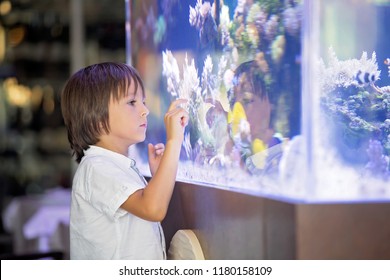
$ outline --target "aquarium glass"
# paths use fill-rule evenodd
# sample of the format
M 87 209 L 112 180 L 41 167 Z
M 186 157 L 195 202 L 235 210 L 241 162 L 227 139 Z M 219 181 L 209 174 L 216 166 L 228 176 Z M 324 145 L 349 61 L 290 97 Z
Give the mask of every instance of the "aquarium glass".
M 190 118 L 181 152 L 177 180 L 185 182 L 281 199 L 307 201 L 376 199 L 386 199 L 389 185 L 390 118 L 389 79 L 389 39 L 385 26 L 390 26 L 389 1 L 350 0 L 304 1 L 295 0 L 214 1 L 192 0 L 133 1 L 127 0 L 127 12 L 128 62 L 137 68 L 145 82 L 146 102 L 149 109 L 147 140 L 131 148 L 131 153 L 143 175 L 149 176 L 146 143 L 165 142 L 164 115 L 172 101 L 179 98 L 186 98 Z
M 390 174 L 389 169 L 390 137 L 390 39 L 388 32 L 390 25 L 390 1 L 357 0 L 308 1 L 305 17 L 307 21 L 303 37 L 305 62 L 303 80 L 303 135 L 307 146 L 305 155 L 307 171 L 310 176 L 307 181 L 305 195 L 314 199 L 343 200 L 388 200 L 390 195 Z

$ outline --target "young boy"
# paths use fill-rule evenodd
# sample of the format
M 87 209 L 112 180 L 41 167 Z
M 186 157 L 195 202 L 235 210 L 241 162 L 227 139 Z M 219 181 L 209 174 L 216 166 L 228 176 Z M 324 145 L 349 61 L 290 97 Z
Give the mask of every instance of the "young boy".
M 271 104 L 270 98 L 267 87 L 265 75 L 269 68 L 264 65 L 264 61 L 252 60 L 240 64 L 235 71 L 232 92 L 230 99 L 233 109 L 230 116 L 230 131 L 234 144 L 231 155 L 235 159 L 242 160 L 241 164 L 245 164 L 245 168 L 252 174 L 268 174 L 277 172 L 280 158 L 282 154 L 281 147 L 281 140 L 275 136 L 275 133 L 271 119 L 275 113 L 271 110 L 275 105 Z
M 79 164 L 73 180 L 70 222 L 70 259 L 166 259 L 165 242 L 160 222 L 165 217 L 174 186 L 178 165 L 179 156 L 185 128 L 188 122 L 188 113 L 179 106 L 187 100 L 177 100 L 171 104 L 164 118 L 167 136 L 166 144 L 148 145 L 148 158 L 152 177 L 148 184 L 135 168 L 135 161 L 128 157 L 128 150 L 131 145 L 144 141 L 147 127 L 147 117 L 149 112 L 145 104 L 145 94 L 142 80 L 136 70 L 129 65 L 118 63 L 100 63 L 82 69 L 69 78 L 61 95 L 61 107 L 72 152 Z

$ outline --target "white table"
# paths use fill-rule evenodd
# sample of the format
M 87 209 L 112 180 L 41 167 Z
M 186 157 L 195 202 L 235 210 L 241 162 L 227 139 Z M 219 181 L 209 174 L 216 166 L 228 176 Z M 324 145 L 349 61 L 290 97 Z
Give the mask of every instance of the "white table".
M 4 227 L 13 237 L 13 248 L 15 254 L 21 254 L 43 252 L 54 250 L 58 250 L 63 251 L 66 257 L 69 255 L 69 215 L 71 191 L 63 188 L 55 188 L 41 195 L 32 195 L 14 198 L 6 208 L 3 214 L 3 219 Z
M 54 206 L 55 205 L 49 206 L 45 205 L 38 209 L 38 210 L 27 222 L 23 227 L 23 231 L 24 237 L 31 240 L 32 239 L 38 238 L 38 250 L 41 252 L 45 252 L 53 250 L 59 250 L 61 251 L 66 249 L 61 242 L 63 233 L 60 228 L 60 224 L 64 225 L 64 229 L 69 226 L 69 219 L 70 211 L 69 207 L 64 205 Z

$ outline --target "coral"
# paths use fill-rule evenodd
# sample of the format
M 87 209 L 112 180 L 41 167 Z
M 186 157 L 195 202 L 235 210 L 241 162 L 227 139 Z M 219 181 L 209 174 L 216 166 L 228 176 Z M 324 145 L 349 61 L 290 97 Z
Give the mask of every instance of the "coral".
M 320 61 L 319 68 L 319 76 L 320 86 L 322 90 L 321 105 L 325 112 L 334 120 L 336 135 L 343 135 L 339 141 L 344 143 L 340 151 L 340 155 L 344 153 L 346 149 L 358 149 L 364 145 L 368 145 L 368 155 L 355 154 L 355 158 L 359 159 L 358 162 L 363 161 L 368 161 L 366 168 L 369 174 L 373 174 L 375 169 L 380 168 L 375 172 L 383 173 L 384 159 L 390 155 L 390 91 L 388 91 L 389 86 L 380 88 L 374 84 L 380 77 L 380 73 L 376 59 L 376 55 L 374 51 L 370 59 L 364 51 L 360 59 L 353 59 L 340 61 L 332 49 L 329 49 L 329 62 L 327 65 L 322 61 Z M 356 74 L 361 72 L 366 73 L 365 77 L 373 77 L 364 83 L 361 82 Z
M 291 7 L 287 8 L 283 13 L 283 20 L 287 33 L 288 33 L 292 36 L 296 36 L 300 31 L 301 22 L 302 16 L 302 6 L 298 5 L 299 6 Z
M 389 157 L 383 154 L 383 147 L 381 143 L 379 141 L 370 139 L 369 144 L 367 150 L 367 154 L 369 158 L 369 160 L 365 167 L 365 175 L 373 176 L 378 177 L 382 179 L 386 179 L 390 178 L 389 163 Z
M 301 21 L 300 3 L 293 1 L 260 0 L 254 1 L 239 0 L 235 8 L 233 18 L 229 14 L 229 7 L 220 2 L 220 13 L 217 21 L 216 14 L 216 4 L 201 0 L 197 0 L 194 6 L 189 5 L 189 16 L 188 21 L 199 33 L 199 45 L 201 50 L 209 50 L 208 47 L 215 47 L 222 50 L 212 57 L 206 53 L 202 67 L 197 67 L 194 61 L 186 59 L 181 70 L 170 50 L 163 51 L 163 75 L 166 79 L 166 87 L 172 98 L 185 98 L 189 100 L 187 109 L 190 115 L 190 130 L 186 135 L 184 143 L 185 156 L 196 162 L 210 165 L 214 164 L 225 165 L 234 164 L 234 150 L 237 156 L 244 160 L 254 153 L 266 149 L 266 144 L 255 140 L 252 144 L 249 124 L 245 117 L 245 112 L 242 105 L 231 100 L 232 88 L 234 84 L 235 71 L 238 66 L 250 60 L 255 61 L 259 76 L 270 90 L 280 71 L 280 64 L 283 58 L 287 47 L 286 32 L 291 36 L 299 38 L 299 33 Z M 229 140 L 234 147 L 231 155 L 225 155 L 225 147 Z M 272 98 L 277 101 L 278 95 L 288 91 L 274 90 Z M 197 73 L 200 68 L 202 73 Z
M 183 98 L 188 100 L 187 108 L 190 116 L 191 132 L 187 133 L 183 144 L 185 148 L 186 155 L 188 159 L 194 159 L 208 165 L 210 158 L 222 158 L 225 143 L 228 139 L 226 117 L 226 112 L 228 104 L 226 92 L 220 90 L 223 84 L 223 79 L 217 79 L 211 57 L 207 56 L 204 62 L 201 78 L 198 75 L 198 70 L 193 59 L 189 62 L 187 56 L 181 72 L 175 59 L 171 52 L 167 50 L 163 54 L 163 76 L 165 76 L 167 84 L 167 91 L 171 94 L 172 98 Z M 223 55 L 218 62 L 218 75 L 224 75 L 227 62 Z M 194 142 L 197 148 L 194 147 Z
M 322 59 L 319 64 L 318 79 L 321 83 L 322 91 L 326 94 L 338 87 L 342 87 L 347 88 L 351 86 L 362 88 L 367 87 L 371 83 L 365 83 L 361 84 L 357 78 L 358 72 L 367 73 L 373 76 L 373 82 L 379 79 L 380 73 L 376 59 L 376 54 L 374 51 L 369 59 L 366 52 L 363 52 L 360 59 L 351 59 L 343 61 L 339 61 L 332 47 L 330 47 L 328 53 L 328 63 L 326 66 Z
M 172 96 L 178 96 L 178 91 L 180 80 L 180 73 L 178 65 L 176 60 L 173 56 L 170 50 L 165 52 L 163 52 L 163 69 L 162 73 L 167 79 L 167 91 L 171 93 Z
M 190 7 L 189 18 L 189 22 L 191 26 L 195 26 L 199 31 L 199 35 L 201 43 L 205 46 L 214 44 L 214 42 L 217 38 L 218 34 L 217 27 L 212 14 L 212 8 L 209 2 L 203 2 L 203 0 L 197 0 L 195 7 Z
M 285 51 L 285 47 L 286 43 L 285 37 L 282 35 L 278 35 L 272 43 L 271 48 L 271 54 L 272 58 L 275 63 L 279 63 Z

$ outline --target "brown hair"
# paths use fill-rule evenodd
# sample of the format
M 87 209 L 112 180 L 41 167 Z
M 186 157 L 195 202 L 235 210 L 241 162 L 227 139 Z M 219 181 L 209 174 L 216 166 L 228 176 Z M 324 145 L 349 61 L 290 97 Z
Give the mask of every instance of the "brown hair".
M 265 76 L 263 72 L 258 64 L 256 60 L 250 60 L 239 65 L 234 72 L 233 82 L 233 86 L 228 92 L 228 97 L 231 109 L 236 101 L 236 93 L 241 91 L 245 89 L 257 96 L 261 99 L 268 98 L 269 88 L 265 80 Z
M 256 60 L 252 60 L 243 63 L 238 66 L 235 71 L 234 79 L 233 82 L 236 87 L 241 82 L 247 83 L 250 88 L 252 93 L 258 96 L 262 99 L 267 97 L 267 89 L 266 84 L 264 80 L 264 74 Z
M 66 83 L 61 95 L 61 109 L 68 135 L 68 139 L 72 150 L 72 156 L 76 156 L 76 162 L 79 163 L 84 155 L 84 150 L 97 143 L 103 131 L 109 134 L 109 105 L 111 98 L 117 101 L 127 95 L 130 84 L 134 81 L 135 95 L 139 85 L 144 96 L 144 88 L 142 80 L 137 72 L 132 66 L 122 63 L 105 62 L 89 66 L 80 70 L 71 76 Z

